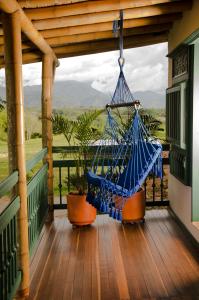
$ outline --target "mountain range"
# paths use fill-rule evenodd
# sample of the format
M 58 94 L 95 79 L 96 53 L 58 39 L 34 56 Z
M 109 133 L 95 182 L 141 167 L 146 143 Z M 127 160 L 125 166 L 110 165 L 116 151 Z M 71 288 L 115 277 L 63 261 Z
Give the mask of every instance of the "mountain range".
M 71 80 L 69 81 L 57 81 L 54 83 L 53 100 L 53 108 L 76 107 L 103 107 L 110 102 L 111 98 L 108 94 L 101 92 L 97 90 L 92 87 L 90 82 L 80 82 Z M 150 91 L 144 91 L 140 92 L 138 91 L 133 94 L 135 99 L 137 99 L 141 101 L 143 107 L 148 108 L 165 108 L 165 95 Z M 26 107 L 41 107 L 41 85 L 34 85 L 30 86 L 24 86 L 24 103 Z M 0 97 L 5 98 L 5 88 L 0 85 Z

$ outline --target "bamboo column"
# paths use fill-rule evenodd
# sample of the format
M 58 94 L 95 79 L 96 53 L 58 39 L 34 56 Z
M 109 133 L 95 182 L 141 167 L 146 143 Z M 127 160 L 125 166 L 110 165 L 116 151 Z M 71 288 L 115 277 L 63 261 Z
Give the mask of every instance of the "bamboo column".
M 19 177 L 17 191 L 20 198 L 20 208 L 18 217 L 19 235 L 20 244 L 19 255 L 20 267 L 23 273 L 22 275 L 22 279 L 19 296 L 24 297 L 29 294 L 29 255 L 28 232 L 27 200 L 27 188 L 26 175 L 25 154 L 24 121 L 24 108 L 22 74 L 22 59 L 21 36 L 20 13 L 17 11 L 11 14 L 3 14 L 3 26 L 5 42 L 5 61 L 6 83 L 8 118 L 8 138 L 9 160 L 9 167 L 10 173 L 17 169 L 19 173 Z
M 45 148 L 46 146 L 48 151 L 46 159 L 48 163 L 48 194 L 49 212 L 49 216 L 50 220 L 53 220 L 53 206 L 54 202 L 53 187 L 53 167 L 52 144 L 53 139 L 52 130 L 52 119 L 51 121 L 52 113 L 52 89 L 54 77 L 55 67 L 52 55 L 48 54 L 49 55 L 43 55 L 42 64 L 42 147 Z

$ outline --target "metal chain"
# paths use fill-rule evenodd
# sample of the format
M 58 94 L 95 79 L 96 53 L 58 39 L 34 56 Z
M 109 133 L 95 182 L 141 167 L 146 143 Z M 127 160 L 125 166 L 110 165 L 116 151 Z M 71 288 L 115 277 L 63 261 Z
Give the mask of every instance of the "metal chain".
M 120 27 L 120 35 L 119 44 L 120 52 L 120 56 L 118 60 L 119 65 L 121 70 L 122 70 L 124 65 L 125 61 L 123 54 L 123 12 L 121 9 L 120 14 L 120 23 L 119 21 Z

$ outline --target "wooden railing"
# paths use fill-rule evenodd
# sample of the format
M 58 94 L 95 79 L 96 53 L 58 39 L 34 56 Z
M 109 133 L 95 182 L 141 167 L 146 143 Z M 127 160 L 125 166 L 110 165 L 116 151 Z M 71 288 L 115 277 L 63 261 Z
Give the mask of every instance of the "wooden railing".
M 63 159 L 55 160 L 53 161 L 54 173 L 54 188 L 58 193 L 57 198 L 55 195 L 55 200 L 54 209 L 60 209 L 67 208 L 67 204 L 65 198 L 66 194 L 71 191 L 71 186 L 70 177 L 74 170 L 77 165 L 75 159 L 64 159 L 67 155 L 74 152 L 78 152 L 79 146 L 73 146 L 71 147 L 53 147 L 53 153 L 58 155 L 58 153 L 62 155 Z M 170 204 L 167 197 L 167 178 L 169 166 L 169 160 L 168 155 L 170 147 L 169 144 L 163 144 L 163 153 L 165 154 L 163 157 L 163 177 L 161 180 L 154 177 L 148 176 L 143 186 L 145 193 L 146 200 L 147 206 L 166 206 Z M 92 149 L 88 153 L 96 153 L 97 146 L 91 146 Z
M 3 211 L 0 215 L 0 300 L 7 300 L 12 299 L 16 291 L 19 286 L 21 279 L 21 273 L 19 269 L 17 255 L 18 246 L 17 223 L 17 214 L 20 206 L 20 202 L 19 197 L 15 197 L 9 205 Z M 13 174 L 0 183 L 0 198 L 8 194 L 18 181 L 18 172 L 14 172 Z
M 48 166 L 46 162 L 37 172 L 31 179 L 28 183 L 28 213 L 29 229 L 28 227 L 29 233 L 29 243 L 30 255 L 34 248 L 35 243 L 36 243 L 40 233 L 46 216 L 48 211 L 48 205 L 47 182 L 47 178 Z M 37 154 L 36 154 L 32 160 L 28 161 L 26 165 L 27 173 L 33 169 L 39 162 L 43 160 L 47 153 L 47 149 L 43 149 Z
M 18 196 L 12 198 L 12 190 L 18 182 L 18 172 L 16 171 L 0 183 L 0 198 L 6 196 L 10 202 L 3 210 L 0 215 L 0 300 L 12 300 L 20 284 L 23 275 L 19 269 L 18 260 L 18 249 L 19 247 L 17 229 L 17 216 L 20 206 L 20 200 Z M 42 161 L 45 157 L 48 149 L 43 149 L 30 160 L 26 164 L 26 169 L 27 173 L 34 170 L 36 166 L 37 168 L 36 174 L 33 175 L 29 181 L 27 186 L 28 194 L 28 210 L 29 232 L 29 244 L 30 254 L 31 254 L 42 228 L 48 210 L 47 187 L 47 174 L 48 168 L 47 163 L 43 164 Z

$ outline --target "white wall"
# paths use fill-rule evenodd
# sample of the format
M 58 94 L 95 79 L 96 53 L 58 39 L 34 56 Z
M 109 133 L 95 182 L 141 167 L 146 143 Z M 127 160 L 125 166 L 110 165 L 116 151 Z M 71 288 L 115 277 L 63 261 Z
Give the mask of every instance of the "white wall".
M 174 212 L 195 238 L 199 243 L 199 229 L 194 226 L 192 222 L 192 189 L 184 185 L 180 182 L 173 176 L 170 173 L 169 178 L 169 188 L 168 186 L 169 193 L 168 198 L 170 202 L 171 207 Z M 168 44 L 169 52 L 173 50 L 186 39 L 195 31 L 199 28 L 199 0 L 194 0 L 193 3 L 192 9 L 187 11 L 183 13 L 183 18 L 175 22 L 173 27 L 169 34 Z M 195 119 L 199 120 L 199 98 L 197 95 L 199 93 L 198 89 L 196 90 L 199 86 L 199 72 L 197 69 L 197 79 L 195 76 L 194 93 L 194 101 Z M 199 156 L 199 139 L 195 142 L 193 146 L 193 165 L 195 169 L 199 171 L 199 164 L 198 160 Z M 199 176 L 196 171 L 194 175 L 193 182 L 195 187 L 199 186 Z M 172 68 L 171 61 L 169 61 L 169 87 L 172 83 Z M 194 126 L 194 136 L 199 135 L 199 123 L 198 123 L 198 128 Z M 199 202 L 199 194 L 195 188 L 193 190 L 193 197 L 198 197 Z
M 191 187 L 186 186 L 184 185 L 173 176 L 170 173 L 169 177 L 169 181 L 168 198 L 170 201 L 170 205 L 175 214 L 176 214 L 181 221 L 187 228 L 197 241 L 199 242 L 199 228 L 198 230 L 194 224 L 193 226 L 192 219 L 192 196 L 191 198 L 192 191 Z

